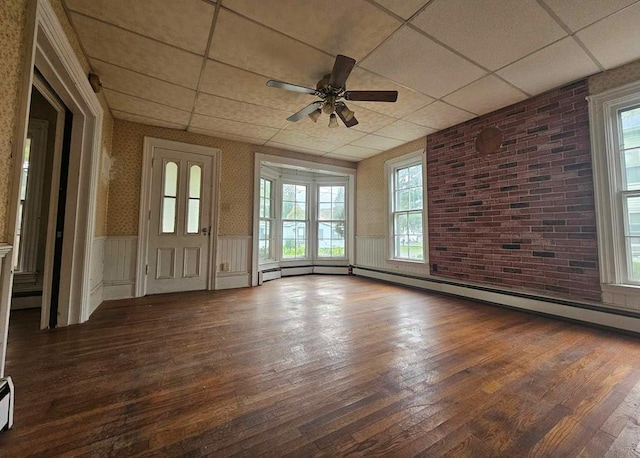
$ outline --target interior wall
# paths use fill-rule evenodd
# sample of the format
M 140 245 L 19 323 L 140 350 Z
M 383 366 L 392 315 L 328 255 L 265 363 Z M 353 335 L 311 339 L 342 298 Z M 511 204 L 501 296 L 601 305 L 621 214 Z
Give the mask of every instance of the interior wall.
M 432 275 L 442 277 L 578 299 L 601 301 L 588 112 L 586 79 L 567 86 L 553 90 L 506 108 L 430 135 L 427 143 L 430 259 Z M 505 134 L 500 152 L 483 156 L 475 150 L 475 137 L 485 127 L 498 127 Z
M 6 241 L 8 233 L 9 197 L 12 185 L 11 178 L 13 174 L 12 143 L 15 132 L 16 118 L 19 107 L 19 87 L 21 78 L 23 51 L 26 35 L 25 25 L 27 0 L 3 0 L 0 4 L 0 29 L 2 33 L 2 46 L 0 46 L 0 91 L 0 150 L 0 174 L 3 178 L 0 182 L 0 241 Z M 82 51 L 77 37 L 68 19 L 61 0 L 50 0 L 51 3 L 75 53 L 86 73 L 90 72 L 90 65 Z M 111 136 L 113 119 L 103 95 L 99 93 L 99 99 L 104 110 L 103 133 L 103 146 L 100 176 L 108 176 L 108 171 L 104 170 L 103 163 L 109 164 Z M 108 186 L 107 180 L 101 181 L 98 190 L 98 197 L 95 235 L 106 235 L 106 225 Z
M 3 0 L 0 4 L 0 26 L 2 41 L 0 48 L 0 98 L 0 149 L 0 206 L 0 242 L 7 241 L 7 226 L 9 198 L 13 165 L 11 157 L 12 151 L 12 143 L 15 127 L 16 115 L 18 108 L 19 87 L 24 35 L 24 26 L 26 10 L 26 0 Z
M 356 195 L 356 236 L 374 237 L 379 236 L 384 237 L 386 233 L 387 198 L 384 167 L 385 161 L 416 151 L 424 151 L 426 144 L 425 138 L 421 138 L 359 162 L 357 166 Z
M 114 123 L 111 162 L 111 179 L 108 198 L 109 206 L 107 226 L 108 236 L 135 236 L 138 231 L 139 205 L 144 137 L 146 136 L 221 149 L 221 164 L 219 236 L 250 236 L 252 232 L 253 219 L 253 187 L 254 153 L 262 153 L 352 168 L 356 167 L 355 163 L 254 145 L 166 128 L 152 126 L 116 119 Z

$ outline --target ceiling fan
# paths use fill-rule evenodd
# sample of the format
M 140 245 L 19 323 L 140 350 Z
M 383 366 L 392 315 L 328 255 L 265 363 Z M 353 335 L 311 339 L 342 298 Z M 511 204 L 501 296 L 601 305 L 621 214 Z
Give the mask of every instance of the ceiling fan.
M 306 87 L 275 80 L 268 80 L 266 86 L 313 95 L 320 98 L 301 110 L 287 118 L 288 121 L 297 122 L 307 115 L 316 123 L 322 112 L 330 115 L 329 128 L 338 127 L 336 114 L 348 128 L 358 124 L 353 111 L 348 108 L 343 100 L 356 101 L 379 102 L 395 102 L 398 95 L 397 91 L 347 91 L 345 83 L 356 63 L 355 59 L 342 55 L 337 55 L 331 73 L 324 76 L 317 84 L 316 89 Z

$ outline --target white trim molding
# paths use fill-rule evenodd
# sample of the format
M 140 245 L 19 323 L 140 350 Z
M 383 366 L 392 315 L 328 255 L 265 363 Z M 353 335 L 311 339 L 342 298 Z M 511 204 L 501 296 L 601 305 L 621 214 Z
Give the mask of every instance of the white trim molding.
M 386 200 L 386 236 L 387 242 L 386 255 L 387 261 L 392 263 L 428 265 L 429 250 L 428 243 L 427 179 L 427 172 L 426 149 L 416 151 L 385 161 L 384 165 Z M 423 260 L 418 260 L 399 258 L 395 258 L 394 229 L 394 195 L 395 187 L 394 176 L 397 169 L 413 166 L 418 164 L 422 165 L 422 196 L 423 200 L 422 213 L 422 220 Z
M 627 280 L 628 275 L 624 228 L 624 213 L 622 201 L 619 197 L 619 192 L 622 188 L 622 181 L 620 160 L 618 156 L 619 134 L 617 130 L 617 114 L 620 109 L 640 104 L 640 81 L 588 97 L 591 134 L 591 143 L 597 224 L 600 277 L 604 303 L 613 307 L 637 308 L 634 304 L 638 303 L 638 285 L 630 285 Z
M 12 245 L 5 243 L 0 243 L 0 287 L 4 293 L 7 289 L 11 295 L 13 259 L 12 252 Z M 9 324 L 10 304 L 9 298 L 4 297 L 0 298 L 1 302 L 0 313 L 0 330 L 2 338 L 2 352 L 0 356 L 0 378 L 5 377 L 4 373 L 6 357 L 6 348 Z

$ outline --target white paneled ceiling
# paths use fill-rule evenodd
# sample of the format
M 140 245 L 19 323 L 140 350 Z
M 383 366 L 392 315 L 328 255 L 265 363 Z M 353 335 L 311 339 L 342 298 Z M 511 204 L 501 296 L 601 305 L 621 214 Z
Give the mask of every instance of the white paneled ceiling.
M 116 118 L 312 154 L 357 161 L 569 82 L 640 58 L 640 0 L 353 0 L 326 0 L 322 2 L 291 0 L 155 0 L 64 0 L 65 6 L 94 72 L 100 75 L 108 103 Z M 331 70 L 336 54 L 348 55 L 358 61 L 347 83 L 348 90 L 398 90 L 397 103 L 347 102 L 360 123 L 352 128 L 329 129 L 327 114 L 315 124 L 307 117 L 294 124 L 285 119 L 315 100 L 313 96 L 265 87 L 268 78 L 310 87 Z

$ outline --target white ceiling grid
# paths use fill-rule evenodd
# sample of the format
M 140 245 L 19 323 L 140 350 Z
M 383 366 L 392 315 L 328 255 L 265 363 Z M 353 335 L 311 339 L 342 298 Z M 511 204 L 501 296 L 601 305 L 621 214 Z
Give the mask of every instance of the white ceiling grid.
M 111 110 L 117 118 L 335 158 L 357 161 L 566 83 L 640 58 L 640 0 L 326 0 L 322 2 L 293 0 L 199 0 L 63 0 L 94 71 L 100 75 Z M 294 124 L 285 119 L 315 99 L 311 96 L 265 87 L 268 78 L 310 87 L 331 70 L 336 54 L 344 54 L 358 61 L 347 83 L 349 90 L 398 90 L 397 103 L 348 102 L 360 123 L 353 128 L 329 129 L 326 114 L 315 125 L 308 117 Z

